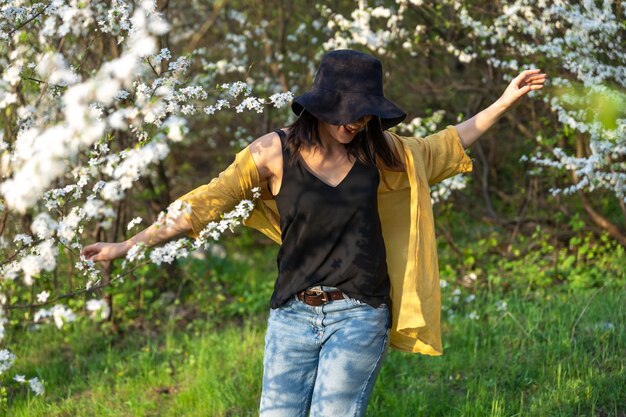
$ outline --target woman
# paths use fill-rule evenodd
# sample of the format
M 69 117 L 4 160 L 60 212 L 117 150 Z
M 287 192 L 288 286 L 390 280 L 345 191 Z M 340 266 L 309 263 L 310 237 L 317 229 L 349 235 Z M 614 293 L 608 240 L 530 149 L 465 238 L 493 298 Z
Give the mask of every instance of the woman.
M 542 88 L 546 76 L 535 70 L 526 70 L 512 81 L 500 99 L 471 119 L 425 138 L 405 138 L 384 130 L 400 123 L 407 115 L 383 95 L 382 64 L 372 56 L 352 50 L 335 50 L 323 56 L 312 90 L 294 99 L 292 109 L 298 118 L 290 127 L 265 134 L 237 155 L 235 161 L 219 177 L 179 198 L 191 205 L 191 212 L 173 220 L 172 225 L 154 225 L 123 243 L 97 243 L 86 247 L 82 253 L 89 259 L 100 261 L 123 257 L 134 244 L 156 245 L 184 233 L 195 237 L 210 222 L 244 198 L 250 198 L 252 187 L 261 186 L 264 191 L 247 223 L 281 244 L 277 260 L 278 268 L 265 341 L 264 367 L 260 411 L 262 416 L 325 416 L 363 416 L 389 344 L 399 350 L 435 355 L 442 354 L 439 324 L 439 283 L 433 221 L 428 186 L 458 173 L 471 171 L 471 163 L 464 151 L 498 119 L 514 102 L 529 91 Z

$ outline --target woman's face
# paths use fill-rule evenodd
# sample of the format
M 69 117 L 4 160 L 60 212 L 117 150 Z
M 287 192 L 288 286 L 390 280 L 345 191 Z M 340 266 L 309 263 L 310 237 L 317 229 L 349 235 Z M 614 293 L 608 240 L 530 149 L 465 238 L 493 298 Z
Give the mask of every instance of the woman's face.
M 326 123 L 320 120 L 319 123 L 319 130 L 321 136 L 331 137 L 337 141 L 344 144 L 350 143 L 354 138 L 358 132 L 362 130 L 372 117 L 370 114 L 359 119 L 344 125 L 334 125 Z

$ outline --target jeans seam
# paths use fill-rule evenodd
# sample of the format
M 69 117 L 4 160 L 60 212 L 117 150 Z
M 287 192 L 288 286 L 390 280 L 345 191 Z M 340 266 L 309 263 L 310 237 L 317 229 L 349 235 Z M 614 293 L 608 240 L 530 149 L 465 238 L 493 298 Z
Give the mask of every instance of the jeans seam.
M 360 394 L 360 398 L 358 400 L 357 405 L 354 416 L 357 417 L 359 416 L 363 405 L 363 399 L 366 390 L 369 384 L 371 379 L 374 372 L 377 368 L 384 355 L 387 343 L 387 340 L 389 336 L 389 329 L 387 329 L 385 335 L 380 353 L 367 379 L 365 384 L 364 384 Z M 373 391 L 373 387 L 372 385 L 371 391 Z

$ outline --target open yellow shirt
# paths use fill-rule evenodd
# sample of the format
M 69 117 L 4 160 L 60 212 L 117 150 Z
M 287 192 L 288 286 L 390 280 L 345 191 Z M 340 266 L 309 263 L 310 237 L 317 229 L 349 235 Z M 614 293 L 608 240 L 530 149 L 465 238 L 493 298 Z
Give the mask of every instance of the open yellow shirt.
M 463 149 L 456 126 L 449 125 L 445 129 L 424 138 L 416 137 L 405 137 L 389 132 L 400 156 L 405 162 L 406 172 L 380 171 L 381 179 L 378 191 L 378 206 L 386 250 L 388 271 L 391 283 L 390 295 L 392 302 L 392 327 L 390 331 L 390 346 L 398 350 L 433 355 L 442 355 L 440 321 L 440 288 L 433 213 L 430 196 L 430 186 L 454 175 L 472 171 L 472 163 Z M 185 216 L 193 228 L 189 235 L 195 238 L 209 222 L 219 220 L 221 214 L 230 211 L 242 199 L 252 199 L 252 188 L 258 186 L 266 190 L 267 182 L 261 179 L 249 149 L 247 146 L 236 155 L 235 161 L 212 181 L 193 190 L 179 198 L 191 205 L 193 211 Z M 269 193 L 263 193 L 262 197 L 255 201 L 255 208 L 245 224 L 260 231 L 280 245 L 281 239 L 279 216 L 276 204 Z

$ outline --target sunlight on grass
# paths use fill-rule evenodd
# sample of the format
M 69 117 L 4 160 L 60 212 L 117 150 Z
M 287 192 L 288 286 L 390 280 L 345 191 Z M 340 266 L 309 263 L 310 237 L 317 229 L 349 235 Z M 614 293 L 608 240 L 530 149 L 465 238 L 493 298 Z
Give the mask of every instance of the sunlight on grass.
M 477 297 L 470 308 L 480 312 L 480 318 L 474 320 L 460 314 L 451 319 L 444 319 L 444 356 L 430 357 L 390 351 L 371 399 L 368 416 L 584 416 L 588 415 L 619 416 L 626 412 L 626 380 L 624 352 L 626 348 L 626 297 L 623 291 L 604 290 L 594 296 L 592 291 L 534 296 L 509 295 L 506 312 L 492 308 L 498 299 L 487 294 Z M 15 393 L 8 415 L 17 417 L 54 416 L 256 416 L 261 386 L 263 346 L 266 316 L 246 318 L 242 323 L 208 323 L 198 336 L 177 327 L 170 334 L 132 335 L 112 343 L 91 322 L 61 333 L 50 329 L 24 335 L 17 373 L 39 374 L 46 384 L 46 396 L 34 397 L 25 390 Z

